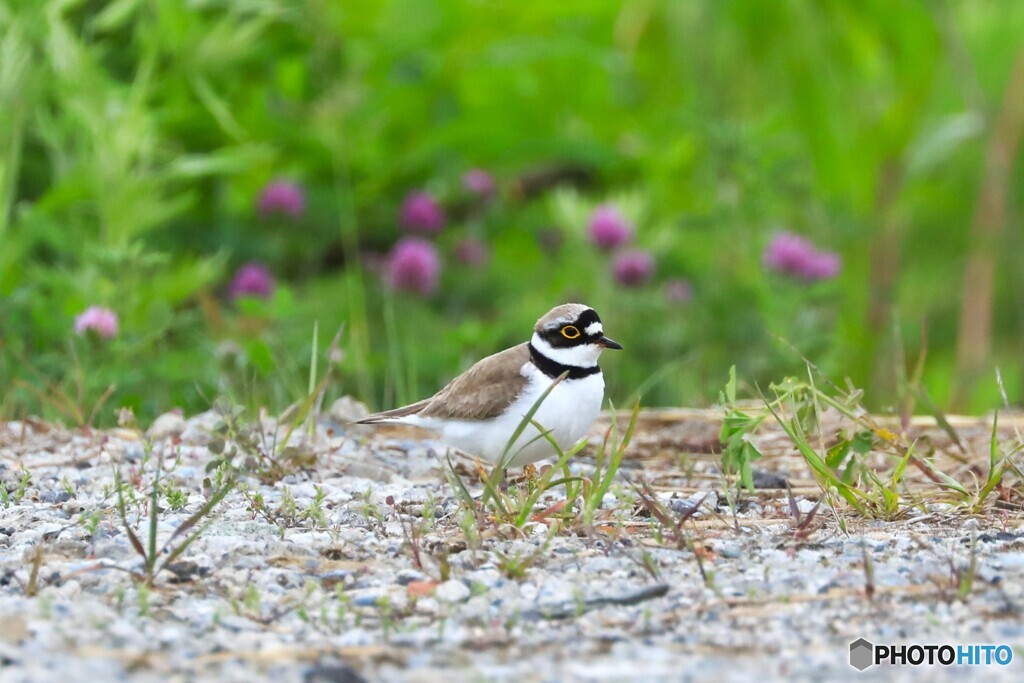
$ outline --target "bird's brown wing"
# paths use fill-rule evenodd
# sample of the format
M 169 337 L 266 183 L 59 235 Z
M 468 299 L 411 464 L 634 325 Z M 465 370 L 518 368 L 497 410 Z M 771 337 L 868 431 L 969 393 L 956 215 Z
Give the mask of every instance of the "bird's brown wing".
M 450 382 L 434 396 L 414 404 L 370 416 L 360 421 L 360 423 L 382 422 L 414 414 L 426 418 L 469 420 L 483 420 L 495 417 L 503 412 L 521 392 L 528 379 L 521 374 L 521 369 L 530 359 L 527 342 L 483 359 Z

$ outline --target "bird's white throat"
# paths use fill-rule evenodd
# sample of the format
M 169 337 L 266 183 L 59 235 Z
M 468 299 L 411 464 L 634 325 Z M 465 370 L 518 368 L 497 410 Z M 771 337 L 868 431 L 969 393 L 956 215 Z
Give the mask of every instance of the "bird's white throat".
M 555 348 L 541 337 L 538 333 L 534 332 L 532 336 L 531 343 L 536 350 L 545 357 L 562 365 L 581 368 L 590 368 L 596 366 L 603 348 L 596 344 L 584 344 L 576 346 L 561 348 Z

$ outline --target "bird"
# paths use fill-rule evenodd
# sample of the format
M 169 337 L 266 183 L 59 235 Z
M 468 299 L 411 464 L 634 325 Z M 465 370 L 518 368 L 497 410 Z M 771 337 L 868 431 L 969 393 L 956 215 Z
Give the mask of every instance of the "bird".
M 508 443 L 527 413 L 547 389 L 552 389 L 532 417 L 565 452 L 586 434 L 602 406 L 605 383 L 598 359 L 605 349 L 621 350 L 623 345 L 605 336 L 602 321 L 594 309 L 584 304 L 568 303 L 554 307 L 536 322 L 530 340 L 484 358 L 452 380 L 433 396 L 412 404 L 374 414 L 357 421 L 361 424 L 400 423 L 426 428 L 437 432 L 445 443 L 465 453 L 502 467 L 523 467 L 556 454 L 552 444 L 533 424 L 529 424 L 507 449 Z

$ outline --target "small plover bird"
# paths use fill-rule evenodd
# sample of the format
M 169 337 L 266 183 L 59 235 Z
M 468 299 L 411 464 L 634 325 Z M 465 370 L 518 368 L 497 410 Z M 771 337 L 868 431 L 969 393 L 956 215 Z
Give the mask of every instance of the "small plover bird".
M 493 464 L 503 464 L 508 467 L 520 467 L 553 455 L 555 451 L 549 441 L 530 423 L 506 452 L 506 446 L 528 411 L 557 378 L 568 373 L 543 401 L 533 418 L 566 451 L 586 434 L 601 409 L 605 383 L 597 360 L 604 349 L 623 349 L 620 344 L 605 336 L 600 318 L 592 308 L 581 304 L 564 304 L 551 310 L 536 322 L 531 340 L 482 359 L 431 397 L 410 405 L 375 414 L 358 421 L 362 424 L 385 423 L 403 423 L 437 431 L 446 444 Z

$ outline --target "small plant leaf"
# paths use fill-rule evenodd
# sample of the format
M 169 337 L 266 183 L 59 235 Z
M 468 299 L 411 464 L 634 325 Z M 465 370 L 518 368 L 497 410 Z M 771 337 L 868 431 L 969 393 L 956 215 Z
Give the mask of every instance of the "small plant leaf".
M 127 518 L 126 506 L 123 495 L 123 481 L 118 470 L 115 470 L 115 485 L 118 500 L 117 505 L 119 514 L 122 524 L 130 543 L 143 560 L 148 565 L 148 560 L 146 552 L 141 542 L 129 524 Z

